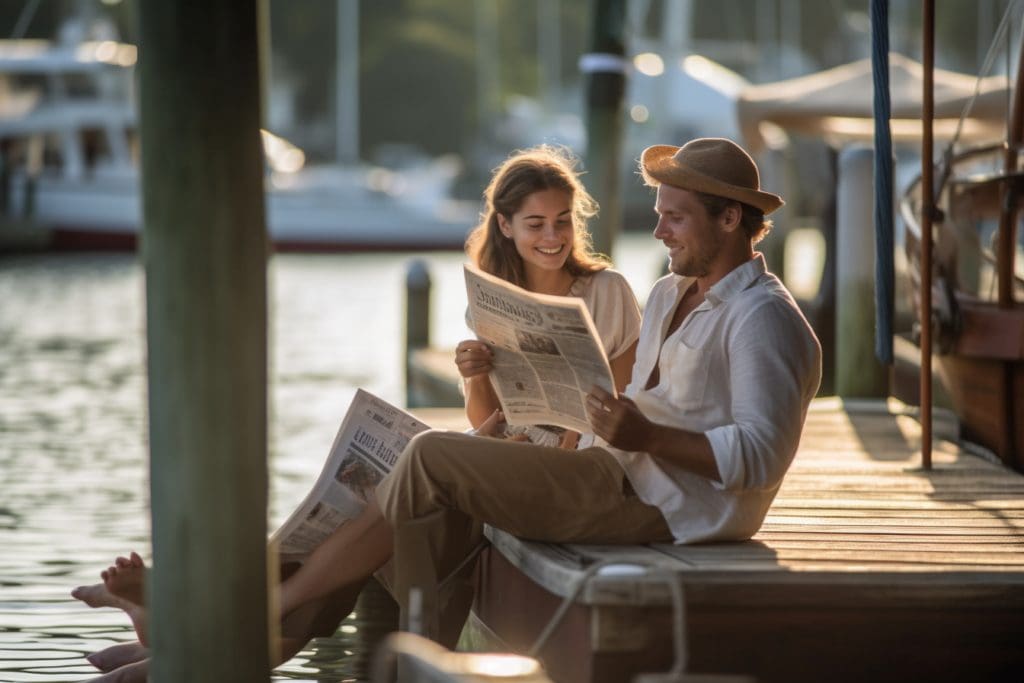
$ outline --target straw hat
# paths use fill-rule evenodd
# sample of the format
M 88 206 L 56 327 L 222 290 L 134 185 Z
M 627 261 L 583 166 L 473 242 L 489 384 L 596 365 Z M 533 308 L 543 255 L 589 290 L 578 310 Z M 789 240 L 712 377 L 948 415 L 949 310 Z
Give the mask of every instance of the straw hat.
M 650 179 L 679 188 L 723 197 L 753 206 L 768 214 L 782 206 L 784 202 L 778 195 L 761 191 L 757 166 L 751 157 L 738 145 L 730 140 L 722 138 L 700 138 L 691 141 L 681 147 L 666 145 L 655 145 L 644 150 L 641 160 L 643 171 Z

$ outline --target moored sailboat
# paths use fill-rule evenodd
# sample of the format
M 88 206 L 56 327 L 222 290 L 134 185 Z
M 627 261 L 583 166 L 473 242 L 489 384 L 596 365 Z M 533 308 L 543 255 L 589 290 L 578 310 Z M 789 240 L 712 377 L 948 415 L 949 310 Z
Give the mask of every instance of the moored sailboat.
M 1024 201 L 1024 170 L 1020 154 L 1024 141 L 1024 49 L 1018 59 L 1017 78 L 1010 101 L 1006 140 L 949 153 L 935 166 L 931 197 L 921 191 L 929 183 L 924 174 L 912 183 L 903 195 L 900 208 L 907 228 L 905 246 L 915 293 L 927 282 L 931 293 L 931 309 L 927 317 L 928 334 L 921 337 L 930 341 L 939 374 L 962 422 L 964 436 L 992 450 L 1007 465 L 1024 472 L 1024 260 L 1021 256 L 1021 234 L 1019 219 Z M 933 258 L 922 256 L 922 236 L 930 229 Z

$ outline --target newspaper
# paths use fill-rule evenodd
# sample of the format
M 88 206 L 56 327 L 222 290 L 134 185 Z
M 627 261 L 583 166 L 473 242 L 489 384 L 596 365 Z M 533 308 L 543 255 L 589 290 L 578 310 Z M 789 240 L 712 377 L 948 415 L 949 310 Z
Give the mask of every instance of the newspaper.
M 409 440 L 416 434 L 430 428 L 404 411 L 359 388 L 341 424 L 325 463 L 311 491 L 289 518 L 271 535 L 270 544 L 276 545 L 282 562 L 302 561 L 328 536 L 340 525 L 359 514 L 378 483 L 391 471 Z
M 610 365 L 586 305 L 581 299 L 532 293 L 482 271 L 470 263 L 464 266 L 470 319 L 477 337 L 489 345 L 494 354 L 491 378 L 508 425 L 549 424 L 584 433 L 591 432 L 585 410 L 585 399 L 591 388 L 596 385 L 616 396 Z

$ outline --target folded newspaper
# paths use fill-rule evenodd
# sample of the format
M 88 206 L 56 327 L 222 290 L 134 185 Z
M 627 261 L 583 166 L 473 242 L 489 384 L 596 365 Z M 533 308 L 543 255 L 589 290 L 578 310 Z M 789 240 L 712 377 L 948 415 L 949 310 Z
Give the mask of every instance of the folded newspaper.
M 581 299 L 532 293 L 482 271 L 470 263 L 464 266 L 470 317 L 477 338 L 488 344 L 494 353 L 491 379 L 509 425 L 547 424 L 586 433 L 591 431 L 585 411 L 585 399 L 591 388 L 596 385 L 616 396 L 610 365 L 586 305 Z
M 343 523 L 359 514 L 376 486 L 392 469 L 411 438 L 429 427 L 404 411 L 359 388 L 343 420 L 319 477 L 308 495 L 293 513 L 271 536 L 270 543 L 276 545 L 282 563 L 302 561 L 328 536 Z

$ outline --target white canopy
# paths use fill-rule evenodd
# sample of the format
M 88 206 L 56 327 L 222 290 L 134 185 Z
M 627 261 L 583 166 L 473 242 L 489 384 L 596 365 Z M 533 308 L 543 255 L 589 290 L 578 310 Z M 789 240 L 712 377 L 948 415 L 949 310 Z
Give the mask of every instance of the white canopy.
M 740 130 L 749 149 L 754 153 L 768 145 L 762 123 L 769 122 L 789 131 L 821 136 L 832 142 L 860 139 L 870 140 L 873 134 L 873 87 L 871 59 L 865 59 L 802 77 L 748 87 L 740 93 L 737 109 Z M 915 140 L 921 137 L 923 69 L 921 64 L 900 54 L 890 53 L 891 128 L 894 140 Z M 961 134 L 961 140 L 1002 139 L 1005 127 L 1008 81 L 1005 76 L 993 76 L 981 80 L 981 91 Z M 979 85 L 975 76 L 939 69 L 934 72 L 935 134 L 936 140 L 951 137 L 965 105 Z

